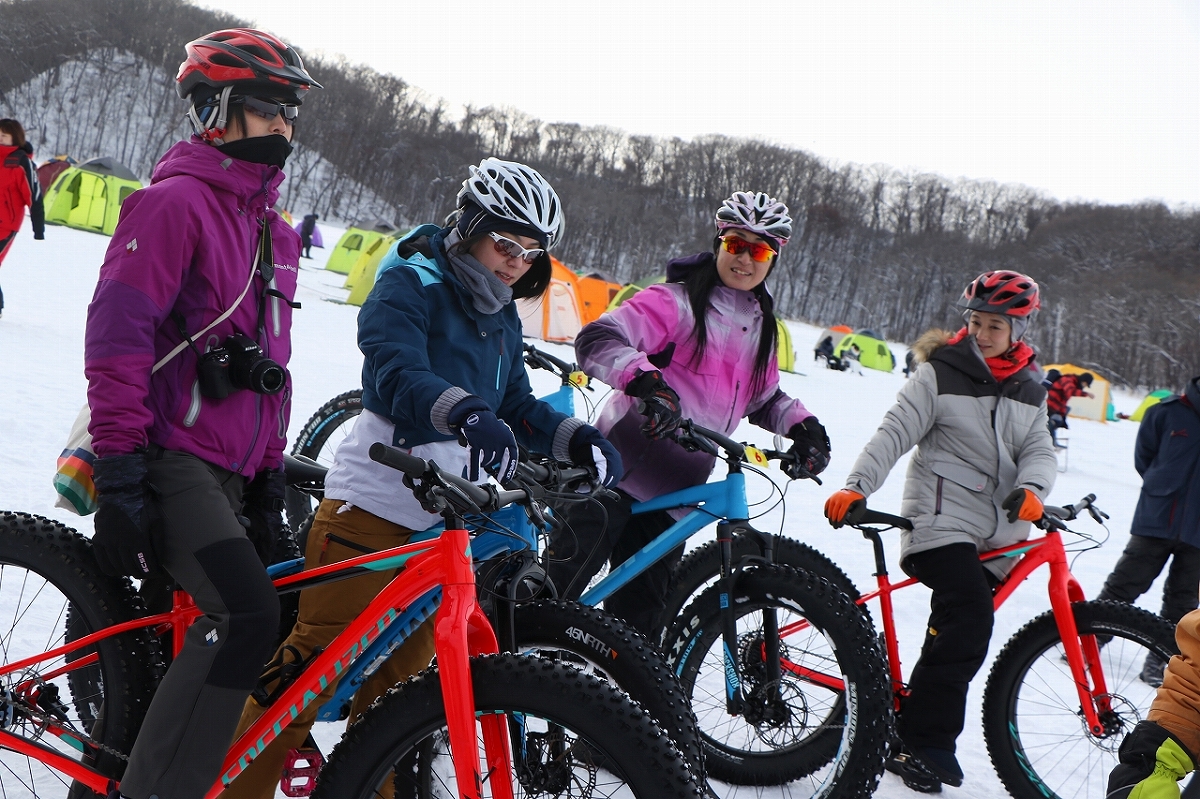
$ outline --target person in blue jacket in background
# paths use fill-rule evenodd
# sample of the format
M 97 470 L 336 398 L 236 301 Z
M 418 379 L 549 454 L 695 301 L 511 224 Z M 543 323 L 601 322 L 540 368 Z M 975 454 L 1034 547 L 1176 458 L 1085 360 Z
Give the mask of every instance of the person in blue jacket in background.
M 595 465 L 605 486 L 615 484 L 623 474 L 619 454 L 597 429 L 534 398 L 523 361 L 521 322 L 513 299 L 541 296 L 549 286 L 552 269 L 548 250 L 562 238 L 563 215 L 558 195 L 538 172 L 522 164 L 488 158 L 469 170 L 450 226 L 421 225 L 392 246 L 381 263 L 380 274 L 359 315 L 358 343 L 363 355 L 363 410 L 337 450 L 307 542 L 305 569 L 408 543 L 411 534 L 439 524 L 439 517 L 426 512 L 402 483 L 400 473 L 369 459 L 370 445 L 383 441 L 479 482 L 491 474 L 504 484 L 516 469 L 518 440 L 530 449 L 582 465 Z M 394 576 L 394 572 L 374 572 L 301 592 L 298 622 L 264 673 L 261 688 L 247 701 L 238 734 L 259 718 L 280 676 L 319 647 L 327 646 Z M 288 750 L 303 745 L 324 697 L 307 707 L 227 789 L 226 799 L 272 799 Z M 420 627 L 357 692 L 350 714 L 351 721 L 389 688 L 427 666 L 433 655 L 433 620 Z
M 1133 464 L 1144 480 L 1131 525 L 1129 541 L 1097 598 L 1133 603 L 1151 587 L 1170 558 L 1171 562 L 1164 586 L 1160 615 L 1175 625 L 1198 606 L 1198 587 L 1200 581 L 1200 445 L 1200 376 L 1188 382 L 1183 393 L 1163 400 L 1146 411 L 1137 436 Z M 1162 684 L 1165 661 L 1151 652 L 1144 663 L 1140 679 L 1156 687 Z

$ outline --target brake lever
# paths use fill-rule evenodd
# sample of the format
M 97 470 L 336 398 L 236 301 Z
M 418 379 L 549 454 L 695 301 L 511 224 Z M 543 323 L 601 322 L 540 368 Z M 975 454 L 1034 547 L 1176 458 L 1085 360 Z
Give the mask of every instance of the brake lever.
M 1103 524 L 1102 518 L 1104 520 L 1110 519 L 1110 515 L 1098 509 L 1093 506 L 1089 506 L 1088 511 L 1094 521 L 1100 524 Z

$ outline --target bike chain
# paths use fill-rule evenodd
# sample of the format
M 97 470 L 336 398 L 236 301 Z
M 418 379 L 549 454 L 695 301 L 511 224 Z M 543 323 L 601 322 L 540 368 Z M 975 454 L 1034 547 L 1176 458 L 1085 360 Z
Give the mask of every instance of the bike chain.
M 23 717 L 29 720 L 39 731 L 38 738 L 45 733 L 52 723 L 62 727 L 82 743 L 113 756 L 122 761 L 128 761 L 128 756 L 116 749 L 100 742 L 78 731 L 73 724 L 66 722 L 54 715 L 34 706 L 29 706 L 23 702 L 13 708 Z M 9 705 L 13 706 L 10 699 Z

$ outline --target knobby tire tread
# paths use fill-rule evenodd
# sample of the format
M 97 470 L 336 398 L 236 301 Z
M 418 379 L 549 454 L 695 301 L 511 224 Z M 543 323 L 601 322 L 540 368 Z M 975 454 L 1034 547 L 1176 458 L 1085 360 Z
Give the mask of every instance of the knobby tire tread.
M 471 664 L 476 708 L 481 711 L 519 711 L 549 719 L 579 733 L 612 760 L 628 778 L 634 793 L 641 799 L 698 799 L 701 795 L 699 783 L 674 745 L 645 711 L 612 686 L 582 672 L 535 657 L 503 654 L 473 658 Z M 386 775 L 401 752 L 409 752 L 445 722 L 441 685 L 435 665 L 376 700 L 349 730 L 331 754 L 320 779 L 313 799 L 371 799 L 374 788 Z

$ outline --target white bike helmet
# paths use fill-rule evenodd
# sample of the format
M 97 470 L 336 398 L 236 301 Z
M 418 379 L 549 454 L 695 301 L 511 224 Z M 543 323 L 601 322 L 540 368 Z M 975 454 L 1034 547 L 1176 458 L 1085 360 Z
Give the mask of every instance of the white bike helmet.
M 467 203 L 472 203 L 493 216 L 513 221 L 541 232 L 546 237 L 546 249 L 553 248 L 561 238 L 565 222 L 560 200 L 552 187 L 535 169 L 522 164 L 488 157 L 477 166 L 469 167 L 469 176 L 463 183 L 457 198 L 457 204 L 460 209 Z
M 754 193 L 739 191 L 724 201 L 717 211 L 715 218 L 718 234 L 730 229 L 740 229 L 749 231 L 777 243 L 781 247 L 787 243 L 792 233 L 792 219 L 785 204 L 763 192 Z

